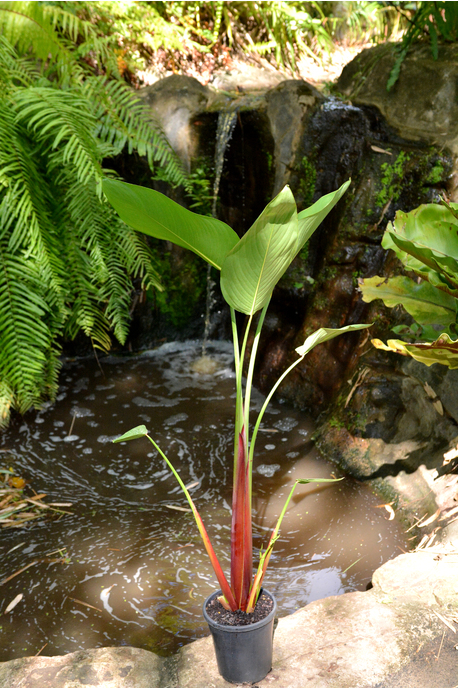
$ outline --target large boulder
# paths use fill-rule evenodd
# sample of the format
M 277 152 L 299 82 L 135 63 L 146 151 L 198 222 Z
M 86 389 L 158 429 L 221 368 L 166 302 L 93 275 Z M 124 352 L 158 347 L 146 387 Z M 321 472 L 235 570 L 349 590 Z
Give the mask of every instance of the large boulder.
M 339 92 L 351 100 L 354 104 L 375 106 L 394 130 L 403 138 L 448 147 L 454 154 L 458 154 L 458 45 L 452 43 L 439 46 L 437 60 L 433 57 L 430 44 L 419 44 L 412 46 L 401 66 L 399 78 L 393 88 L 388 92 L 386 87 L 391 70 L 397 57 L 396 44 L 385 44 L 364 50 L 344 68 L 336 86 Z
M 206 110 L 212 92 L 209 88 L 203 85 L 197 80 L 191 77 L 180 75 L 174 75 L 158 81 L 153 84 L 142 89 L 139 94 L 144 101 L 151 109 L 152 116 L 160 124 L 172 147 L 180 158 L 186 171 L 190 172 L 192 158 L 196 156 L 196 142 L 191 124 L 191 120 L 196 114 Z

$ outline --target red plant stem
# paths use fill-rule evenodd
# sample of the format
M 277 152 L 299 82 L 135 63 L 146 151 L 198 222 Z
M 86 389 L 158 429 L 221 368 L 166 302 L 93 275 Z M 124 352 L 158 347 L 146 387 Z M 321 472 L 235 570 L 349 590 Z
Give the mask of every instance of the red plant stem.
M 242 610 L 246 609 L 251 584 L 252 572 L 252 536 L 251 511 L 249 489 L 249 467 L 245 431 L 243 427 L 239 435 L 238 452 L 233 491 L 232 512 L 231 547 L 231 582 L 232 590 L 238 608 Z

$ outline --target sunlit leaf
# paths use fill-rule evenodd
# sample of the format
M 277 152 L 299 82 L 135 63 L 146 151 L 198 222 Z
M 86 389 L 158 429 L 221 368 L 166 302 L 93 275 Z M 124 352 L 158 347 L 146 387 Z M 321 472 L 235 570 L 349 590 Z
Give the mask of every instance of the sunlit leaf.
M 377 276 L 363 280 L 360 286 L 363 300 L 368 303 L 375 299 L 382 299 L 385 305 L 391 308 L 400 305 L 420 324 L 439 324 L 445 327 L 456 321 L 456 314 L 457 300 L 449 294 L 435 288 L 426 281 L 419 284 L 406 276 L 398 276 L 388 279 Z
M 355 324 L 336 329 L 325 328 L 321 328 L 306 338 L 303 345 L 297 348 L 296 351 L 301 357 L 306 355 L 310 351 L 317 345 L 332 339 L 344 333 L 359 330 L 370 327 L 373 324 Z
M 448 335 L 443 332 L 437 340 L 432 343 L 416 343 L 410 344 L 400 340 L 388 340 L 386 345 L 378 339 L 373 339 L 371 342 L 376 348 L 388 351 L 392 351 L 404 355 L 409 355 L 414 359 L 423 363 L 429 366 L 435 363 L 439 363 L 447 366 L 451 369 L 458 369 L 458 340 L 453 342 Z
M 223 222 L 213 218 L 196 214 L 186 209 L 159 192 L 151 189 L 114 180 L 104 179 L 103 189 L 109 201 L 124 222 L 136 230 L 158 239 L 167 240 L 194 252 L 218 269 L 220 269 L 224 258 L 239 240 L 235 231 Z
M 246 314 L 253 314 L 264 306 L 269 300 L 274 287 L 288 267 L 296 253 L 298 230 L 297 212 L 294 198 L 289 187 L 285 187 L 267 206 L 252 226 L 225 258 L 221 271 L 221 287 L 223 295 L 228 304 L 236 310 Z
M 116 443 L 137 439 L 146 436 L 148 433 L 147 429 L 145 425 L 140 425 L 128 431 L 118 438 L 112 441 Z
M 393 249 L 406 268 L 413 270 L 429 280 L 428 276 L 430 272 L 439 274 L 439 278 L 432 276 L 431 282 L 439 287 L 443 284 L 444 288 L 448 285 L 454 292 L 458 287 L 458 221 L 454 214 L 447 207 L 436 204 L 425 204 L 408 213 L 398 211 L 394 223 L 389 223 L 382 242 L 383 247 Z
M 295 201 L 290 189 L 286 187 L 271 201 L 245 235 L 229 253 L 223 263 L 221 271 L 221 289 L 228 304 L 236 310 L 246 314 L 253 314 L 264 307 L 269 300 L 275 286 L 298 253 L 329 212 L 345 192 L 349 185 L 349 180 L 337 190 L 324 196 L 309 208 L 297 214 Z

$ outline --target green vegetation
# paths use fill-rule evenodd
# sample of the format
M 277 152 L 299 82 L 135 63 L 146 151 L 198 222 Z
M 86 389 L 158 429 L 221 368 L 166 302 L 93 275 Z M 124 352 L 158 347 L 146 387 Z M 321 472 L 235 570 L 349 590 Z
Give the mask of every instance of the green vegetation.
M 316 179 L 316 168 L 305 155 L 301 162 L 299 174 L 299 194 L 303 197 L 302 202 L 305 207 L 309 206 L 312 202 L 315 191 Z
M 387 90 L 390 91 L 398 80 L 401 66 L 412 44 L 421 40 L 429 41 L 434 59 L 438 58 L 439 44 L 439 39 L 448 42 L 456 42 L 458 38 L 458 4 L 454 2 L 434 1 L 415 2 L 416 9 L 401 43 L 397 47 L 397 57 L 387 83 Z M 410 3 L 394 3 L 398 6 L 400 11 L 404 11 L 403 7 Z
M 177 328 L 184 328 L 193 316 L 197 305 L 206 288 L 206 272 L 201 270 L 193 256 L 183 256 L 180 261 L 171 262 L 169 252 L 165 252 L 161 258 L 159 251 L 155 254 L 159 275 L 160 273 L 163 291 L 153 290 L 148 296 L 161 314 L 165 315 L 170 323 Z
M 438 160 L 432 167 L 429 173 L 425 179 L 425 182 L 433 185 L 441 182 L 444 178 L 445 169 L 442 161 Z
M 111 63 L 127 79 L 135 84 L 138 70 L 161 66 L 172 72 L 186 71 L 191 65 L 197 69 L 210 70 L 219 65 L 230 65 L 231 57 L 238 54 L 250 55 L 267 59 L 274 65 L 288 69 L 295 75 L 301 57 L 308 56 L 320 63 L 324 56 L 332 52 L 334 39 L 363 42 L 386 40 L 402 26 L 406 26 L 412 13 L 408 3 L 392 3 L 357 0 L 341 3 L 290 0 L 230 1 L 195 1 L 182 0 L 151 2 L 144 0 L 125 2 L 121 0 L 75 1 L 58 0 L 35 3 L 45 6 L 48 14 L 65 12 L 67 25 L 78 19 L 84 21 L 91 40 L 98 48 L 103 44 L 105 60 L 109 57 Z M 96 60 L 86 52 L 85 59 L 96 64 Z
M 376 205 L 382 207 L 390 200 L 395 201 L 399 198 L 402 189 L 406 163 L 409 161 L 410 156 L 403 151 L 401 151 L 393 164 L 385 163 L 381 164 L 381 170 L 382 174 L 381 181 L 382 187 L 376 198 Z
M 404 276 L 385 278 L 377 276 L 363 280 L 361 286 L 364 301 L 368 302 L 381 298 L 387 307 L 402 306 L 415 321 L 412 325 L 395 327 L 395 332 L 408 338 L 413 337 L 417 342 L 406 342 L 402 340 L 389 340 L 387 345 L 377 339 L 371 341 L 379 349 L 390 350 L 413 358 L 428 365 L 439 362 L 453 369 L 458 368 L 458 204 L 447 204 L 426 204 L 408 213 L 398 211 L 394 223 L 389 223 L 381 244 L 384 248 L 393 250 L 406 269 L 413 272 L 418 276 L 417 280 Z
M 152 171 L 159 165 L 172 183 L 184 182 L 184 176 L 171 148 L 140 101 L 120 78 L 115 58 L 94 33 L 91 26 L 56 6 L 42 3 L 4 2 L 0 4 L 0 79 L 2 94 L 0 105 L 0 426 L 7 423 L 11 407 L 23 413 L 56 393 L 62 339 L 72 339 L 82 330 L 97 348 L 110 349 L 112 333 L 122 344 L 128 333 L 132 286 L 131 277 L 139 278 L 144 288 L 160 286 L 154 257 L 143 239 L 123 224 L 102 197 L 101 179 L 109 173 L 107 162 L 125 149 L 146 157 Z M 98 74 L 84 61 L 87 56 L 99 65 Z

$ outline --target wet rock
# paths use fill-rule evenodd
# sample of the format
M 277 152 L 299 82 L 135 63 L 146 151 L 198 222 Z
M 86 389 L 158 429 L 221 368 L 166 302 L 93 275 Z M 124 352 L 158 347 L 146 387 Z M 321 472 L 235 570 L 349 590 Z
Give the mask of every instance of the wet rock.
M 272 134 L 275 144 L 274 154 L 275 158 L 275 178 L 273 195 L 277 195 L 289 181 L 292 171 L 292 166 L 299 143 L 304 134 L 308 119 L 317 106 L 325 100 L 319 91 L 312 86 L 301 80 L 287 80 L 268 92 L 265 97 L 268 116 Z
M 355 104 L 376 106 L 388 123 L 404 138 L 448 147 L 454 154 L 458 153 L 458 101 L 457 97 L 458 49 L 454 44 L 439 45 L 437 61 L 433 57 L 430 45 L 420 44 L 411 47 L 401 67 L 398 81 L 390 91 L 386 91 L 386 85 L 396 58 L 395 44 L 385 44 L 363 51 L 343 69 L 341 76 L 337 82 L 337 89 Z

